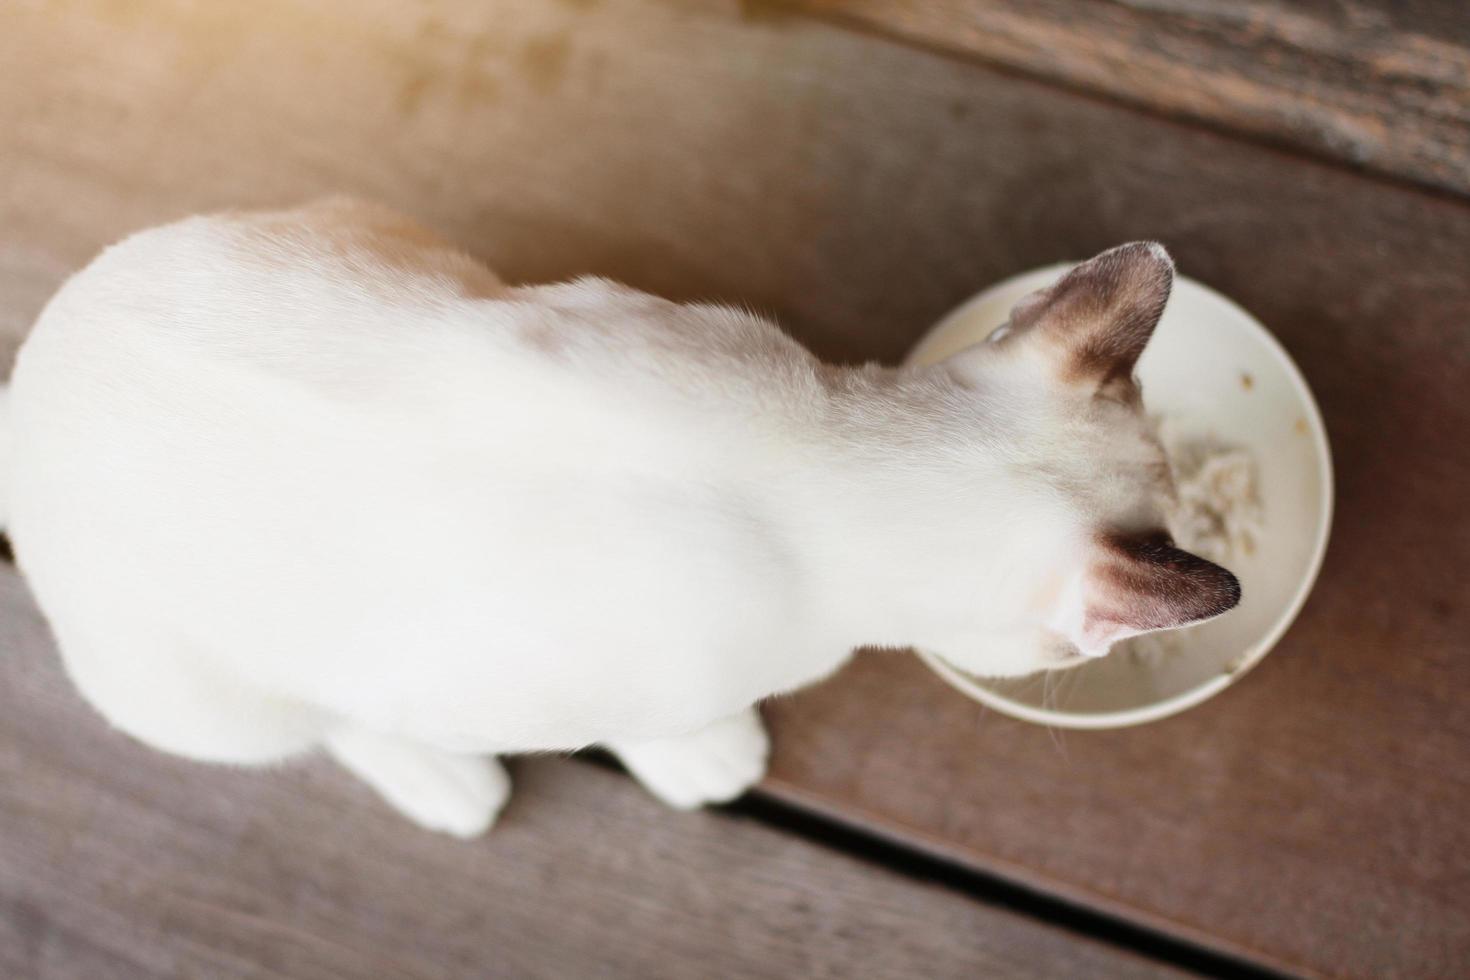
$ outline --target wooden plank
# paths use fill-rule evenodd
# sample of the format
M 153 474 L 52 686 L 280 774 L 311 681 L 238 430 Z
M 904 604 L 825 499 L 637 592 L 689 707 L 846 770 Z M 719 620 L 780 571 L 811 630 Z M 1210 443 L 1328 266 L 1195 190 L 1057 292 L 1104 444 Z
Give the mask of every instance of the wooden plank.
M 1244 3 L 1206 3 L 1199 0 L 1158 0 L 1142 3 L 1089 0 L 926 0 L 898 4 L 882 0 L 761 0 L 756 10 L 796 8 L 1150 107 L 1460 193 L 1470 193 L 1470 12 L 1462 2 L 1392 3 L 1380 0 L 1347 4 L 1304 3 L 1299 0 L 1254 0 Z
M 669 296 L 736 299 L 774 312 L 817 352 L 831 359 L 898 358 L 947 307 L 1000 276 L 1138 237 L 1168 241 L 1186 272 L 1236 297 L 1278 332 L 1322 399 L 1339 469 L 1338 525 L 1319 589 L 1286 644 L 1236 690 L 1175 720 L 1133 731 L 1053 737 L 978 711 L 901 656 L 866 658 L 826 686 L 772 707 L 778 740 L 771 792 L 973 864 L 1289 969 L 1359 975 L 1456 975 L 1470 956 L 1470 785 L 1461 762 L 1470 746 L 1470 708 L 1453 694 L 1470 682 L 1467 512 L 1470 461 L 1453 440 L 1469 423 L 1470 207 L 918 50 L 800 20 L 741 19 L 730 4 L 456 2 L 435 7 L 333 3 L 25 3 L 0 6 L 0 332 L 14 343 L 62 276 L 124 231 L 206 207 L 281 202 L 335 189 L 367 193 L 405 208 L 457 237 L 516 280 L 601 272 Z
M 517 795 L 493 836 L 467 844 L 414 829 L 325 761 L 283 771 L 252 773 L 196 765 L 158 755 L 112 732 L 72 694 L 36 611 L 14 572 L 0 572 L 0 975 L 17 978 L 240 977 L 625 977 L 917 976 L 932 977 L 1180 976 L 1170 968 L 834 853 L 743 819 L 668 811 L 619 775 L 567 761 L 542 759 L 514 766 Z

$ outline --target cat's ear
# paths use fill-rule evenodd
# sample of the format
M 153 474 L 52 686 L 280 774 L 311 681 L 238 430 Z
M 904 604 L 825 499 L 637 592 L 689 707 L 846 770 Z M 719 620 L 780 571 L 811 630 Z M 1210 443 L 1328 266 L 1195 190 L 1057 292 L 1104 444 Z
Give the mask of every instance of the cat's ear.
M 1063 378 L 1070 382 L 1100 386 L 1129 377 L 1161 317 L 1173 286 L 1174 265 L 1166 250 L 1156 242 L 1135 242 L 1112 248 L 1073 268 L 1052 286 L 1028 295 L 1017 304 L 997 340 L 1006 343 L 1044 343 Z
M 1102 656 L 1117 641 L 1139 634 L 1189 625 L 1211 619 L 1236 607 L 1242 595 L 1238 579 L 1227 569 L 1176 547 L 1165 532 L 1135 535 L 1111 534 L 1099 538 L 1077 589 L 1053 626 L 1087 656 Z

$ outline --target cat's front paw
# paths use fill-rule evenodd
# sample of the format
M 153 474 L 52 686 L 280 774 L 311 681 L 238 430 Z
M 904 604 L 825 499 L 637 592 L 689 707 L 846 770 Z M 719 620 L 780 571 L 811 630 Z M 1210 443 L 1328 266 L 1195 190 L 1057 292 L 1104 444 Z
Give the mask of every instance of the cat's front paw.
M 732 800 L 757 783 L 765 773 L 769 750 L 769 740 L 757 712 L 752 708 L 716 722 L 691 734 L 675 738 L 616 744 L 609 746 L 634 776 L 653 794 L 675 808 L 686 809 Z

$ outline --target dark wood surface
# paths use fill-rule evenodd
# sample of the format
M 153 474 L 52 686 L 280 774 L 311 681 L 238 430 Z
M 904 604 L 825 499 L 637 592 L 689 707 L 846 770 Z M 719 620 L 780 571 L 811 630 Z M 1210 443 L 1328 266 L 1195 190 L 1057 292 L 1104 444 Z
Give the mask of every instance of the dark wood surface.
M 769 311 L 829 359 L 897 359 L 944 310 L 1000 276 L 1140 237 L 1166 240 L 1185 272 L 1235 297 L 1278 332 L 1321 399 L 1338 467 L 1338 516 L 1324 574 L 1296 629 L 1236 690 L 1173 720 L 1127 732 L 1056 735 L 982 712 L 902 655 L 865 658 L 824 686 L 772 706 L 777 748 L 768 792 L 883 835 L 1196 940 L 1299 971 L 1362 976 L 1457 976 L 1470 958 L 1470 706 L 1470 586 L 1470 451 L 1470 206 L 934 54 L 800 19 L 752 17 L 717 1 L 402 5 L 110 3 L 13 3 L 0 8 L 0 330 L 13 346 L 62 277 L 122 232 L 207 207 L 288 201 L 337 189 L 374 195 L 423 217 L 489 259 L 511 279 L 538 280 L 596 271 L 669 296 L 732 299 Z
M 1249 3 L 1161 0 L 1145 3 L 1101 0 L 764 0 L 759 9 L 796 8 L 952 51 L 1168 113 L 1185 116 L 1452 191 L 1470 194 L 1470 8 L 1458 0 L 1323 2 L 1319 0 L 1255 0 Z
M 568 760 L 537 759 L 513 766 L 517 794 L 492 836 L 469 844 L 416 830 L 325 760 L 268 773 L 233 771 L 166 758 L 107 730 L 72 692 L 37 613 L 13 571 L 0 571 L 0 975 L 17 980 L 233 977 L 330 978 L 637 977 L 1163 977 L 1184 975 L 1131 954 L 818 847 L 753 822 L 712 813 L 682 814 L 667 810 L 622 776 Z

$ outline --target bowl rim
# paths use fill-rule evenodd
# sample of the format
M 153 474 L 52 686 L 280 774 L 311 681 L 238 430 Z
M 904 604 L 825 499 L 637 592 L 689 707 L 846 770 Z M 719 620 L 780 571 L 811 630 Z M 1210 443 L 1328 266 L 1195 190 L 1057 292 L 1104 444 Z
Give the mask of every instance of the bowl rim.
M 1080 712 L 1034 707 L 993 690 L 930 651 L 915 650 L 922 661 L 950 685 L 978 701 L 1008 716 L 1039 724 L 1072 729 L 1094 730 L 1127 727 L 1164 719 L 1199 704 L 1231 686 L 1264 659 L 1296 619 L 1312 591 L 1324 561 L 1330 536 L 1335 500 L 1335 483 L 1329 440 L 1320 409 L 1302 372 L 1276 336 L 1238 303 L 1200 281 L 1178 275 L 1174 286 L 1184 285 L 1199 292 L 1252 329 L 1272 352 L 1302 403 L 1309 433 L 1321 472 L 1320 510 L 1308 569 L 1287 606 L 1263 636 L 1233 660 L 1230 669 L 1176 695 L 1137 708 L 1102 712 Z M 917 342 L 903 362 L 912 366 L 957 322 L 978 307 L 990 302 L 996 294 L 1022 287 L 1034 280 L 1038 289 L 1076 263 L 1059 263 L 1016 274 L 985 288 L 946 314 Z

